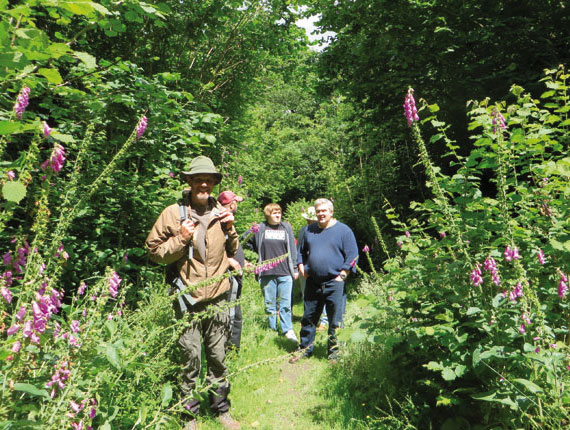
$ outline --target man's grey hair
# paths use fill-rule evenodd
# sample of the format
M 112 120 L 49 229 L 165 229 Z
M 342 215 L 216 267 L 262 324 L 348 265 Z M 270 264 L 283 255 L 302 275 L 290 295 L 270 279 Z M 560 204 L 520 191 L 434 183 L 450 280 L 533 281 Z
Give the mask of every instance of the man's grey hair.
M 334 206 L 331 200 L 324 198 L 319 198 L 314 201 L 314 207 L 316 208 L 319 206 L 325 205 L 331 212 L 334 212 Z

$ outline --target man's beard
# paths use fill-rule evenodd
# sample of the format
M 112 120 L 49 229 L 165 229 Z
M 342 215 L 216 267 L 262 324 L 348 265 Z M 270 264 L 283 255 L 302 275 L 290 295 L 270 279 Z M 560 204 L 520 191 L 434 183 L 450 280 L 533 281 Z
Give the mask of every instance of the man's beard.
M 209 195 L 207 192 L 200 192 L 196 194 L 193 197 L 194 202 L 199 205 L 206 205 L 210 196 Z

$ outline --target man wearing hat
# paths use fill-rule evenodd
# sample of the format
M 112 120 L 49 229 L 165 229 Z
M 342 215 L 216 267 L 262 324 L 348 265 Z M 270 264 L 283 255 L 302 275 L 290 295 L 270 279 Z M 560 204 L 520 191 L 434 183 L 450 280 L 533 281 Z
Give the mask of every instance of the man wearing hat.
M 219 204 L 211 195 L 214 186 L 220 183 L 222 176 L 208 157 L 198 156 L 192 160 L 188 171 L 181 172 L 191 187 L 183 192 L 183 197 L 179 202 L 169 206 L 161 213 L 151 230 L 146 242 L 152 261 L 171 265 L 174 269 L 173 289 L 176 296 L 174 303 L 177 316 L 187 318 L 192 322 L 178 340 L 184 356 L 183 381 L 181 388 L 187 402 L 185 407 L 193 416 L 183 429 L 196 430 L 201 398 L 194 391 L 200 372 L 203 340 L 207 364 L 207 381 L 214 388 L 210 394 L 210 405 L 213 412 L 218 413 L 221 424 L 228 429 L 240 429 L 240 424 L 232 418 L 229 412 L 230 404 L 228 397 L 230 386 L 226 377 L 225 348 L 229 331 L 229 311 L 223 306 L 230 288 L 230 281 L 226 278 L 204 285 L 203 281 L 212 278 L 218 278 L 226 272 L 230 264 L 227 253 L 234 254 L 240 241 L 233 225 L 234 217 L 231 212 Z M 206 317 L 202 315 L 205 311 L 209 311 Z M 200 282 L 199 288 L 192 286 Z
M 230 335 L 228 341 L 228 346 L 239 350 L 241 341 L 242 323 L 242 315 L 241 306 L 238 304 L 230 308 Z M 218 198 L 218 202 L 235 216 L 239 202 L 243 201 L 243 197 L 237 195 L 230 190 L 226 190 L 219 194 Z M 245 256 L 242 246 L 238 242 L 238 248 L 233 258 L 228 255 L 231 267 L 234 271 L 238 271 L 244 268 L 245 264 Z M 230 302 L 238 300 L 241 296 L 242 288 L 242 275 L 236 275 L 231 278 L 232 284 L 230 295 Z

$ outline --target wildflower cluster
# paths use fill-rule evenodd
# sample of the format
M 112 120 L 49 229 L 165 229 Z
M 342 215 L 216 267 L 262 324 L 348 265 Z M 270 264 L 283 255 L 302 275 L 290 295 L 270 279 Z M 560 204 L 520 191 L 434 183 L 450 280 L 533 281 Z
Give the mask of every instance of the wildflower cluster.
M 31 91 L 29 87 L 24 87 L 18 96 L 14 106 L 14 109 L 19 119 L 22 119 L 22 116 L 27 107 L 29 103 L 29 96 Z
M 522 283 L 518 282 L 515 287 L 509 294 L 509 300 L 515 302 L 517 301 L 517 299 L 523 296 L 523 292 Z
M 148 120 L 146 116 L 143 116 L 140 120 L 136 127 L 136 138 L 137 140 L 141 138 L 145 131 L 148 125 Z
M 513 247 L 512 249 L 508 246 L 507 246 L 504 252 L 505 259 L 507 262 L 511 262 L 513 260 L 517 260 L 521 258 L 517 247 Z
M 491 276 L 492 276 L 492 280 L 495 285 L 498 286 L 500 285 L 500 279 L 498 274 L 497 263 L 494 258 L 490 257 L 487 257 L 484 263 L 484 270 L 490 272 Z
M 110 294 L 112 298 L 116 298 L 118 294 L 118 289 L 121 282 L 121 277 L 120 279 L 119 275 L 115 272 L 114 271 L 109 279 L 109 294 Z
M 46 168 L 50 168 L 53 172 L 58 173 L 62 168 L 66 158 L 65 155 L 65 150 L 62 144 L 56 144 L 49 159 L 42 163 L 41 168 L 42 170 L 46 170 Z
M 50 135 L 52 131 L 52 129 L 45 121 L 41 124 L 43 125 L 43 129 L 42 129 L 44 136 L 46 139 L 49 138 Z
M 483 284 L 483 280 L 482 276 L 481 265 L 480 263 L 476 263 L 475 267 L 472 272 L 471 275 L 471 280 L 473 284 L 473 286 L 478 286 L 482 284 Z
M 272 261 L 270 261 L 266 263 L 256 267 L 254 272 L 259 275 L 261 273 L 272 269 L 278 266 L 281 262 L 285 260 L 285 258 L 279 258 L 281 259 L 276 259 Z
M 538 254 L 538 259 L 540 264 L 543 265 L 544 265 L 546 261 L 545 256 L 542 250 L 543 249 L 539 249 Z
M 57 387 L 60 391 L 65 389 L 65 384 L 71 374 L 71 371 L 68 366 L 69 366 L 67 361 L 63 361 L 60 365 L 53 365 L 56 369 L 50 380 L 45 384 L 46 388 L 53 388 L 49 396 L 53 399 L 56 394 L 56 389 Z
M 497 129 L 498 125 L 502 130 L 506 130 L 507 128 L 505 119 L 502 114 L 501 114 L 497 108 L 496 108 L 492 111 L 491 118 L 492 116 L 493 133 L 496 133 Z
M 405 117 L 407 118 L 408 124 L 410 127 L 414 121 L 419 121 L 419 117 L 417 111 L 413 95 L 414 89 L 410 88 L 407 93 L 405 97 L 404 106 L 403 104 Z
M 0 277 L 0 281 L 3 280 L 4 286 L 2 289 L 2 295 L 9 304 L 11 301 L 11 293 L 8 288 L 12 285 L 13 281 L 22 278 L 19 276 L 13 276 L 14 272 L 19 275 L 23 273 L 23 270 L 27 263 L 27 257 L 31 250 L 27 241 L 25 241 L 23 246 L 17 250 L 17 258 L 13 258 L 10 252 L 3 254 L 2 258 L 4 266 L 6 266 L 5 270 Z

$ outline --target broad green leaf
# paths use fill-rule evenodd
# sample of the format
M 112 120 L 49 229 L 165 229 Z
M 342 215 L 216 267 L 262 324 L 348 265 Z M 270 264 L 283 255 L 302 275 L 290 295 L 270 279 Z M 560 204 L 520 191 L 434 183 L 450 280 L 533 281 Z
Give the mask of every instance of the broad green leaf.
M 13 353 L 10 350 L 6 349 L 1 349 L 0 352 L 0 361 L 4 361 L 7 357 L 11 355 Z
M 63 82 L 63 80 L 58 70 L 53 68 L 40 68 L 38 71 L 39 74 L 45 77 L 48 81 L 49 82 L 57 85 Z
M 455 380 L 457 376 L 453 369 L 454 368 L 449 367 L 445 367 L 442 372 L 442 376 L 444 380 L 449 381 Z
M 9 121 L 0 121 L 0 135 L 5 135 L 14 133 L 20 131 L 22 128 L 22 124 L 17 122 Z
M 25 197 L 27 189 L 23 184 L 17 181 L 7 181 L 2 188 L 2 193 L 4 198 L 9 201 L 13 202 L 17 204 Z
M 513 381 L 522 385 L 526 388 L 533 393 L 536 393 L 543 392 L 542 388 L 530 381 L 525 379 L 517 378 L 518 379 L 513 379 Z
M 43 397 L 48 400 L 52 400 L 51 399 L 48 392 L 44 389 L 40 389 L 35 386 L 31 384 L 25 383 L 18 383 L 14 384 L 14 390 L 17 391 L 24 392 L 34 396 Z
M 481 309 L 477 307 L 469 307 L 466 313 L 467 316 L 473 315 L 481 312 Z
M 425 333 L 430 336 L 433 336 L 435 333 L 434 328 L 430 326 L 431 327 L 425 327 Z
M 117 369 L 119 369 L 120 368 L 119 355 L 116 349 L 113 345 L 109 344 L 108 343 L 106 350 L 106 356 L 111 365 Z
M 90 54 L 83 52 L 75 51 L 74 54 L 80 60 L 90 69 L 97 67 L 96 58 Z
M 168 382 L 163 386 L 161 394 L 161 403 L 162 407 L 167 407 L 170 402 L 172 398 L 173 391 L 170 382 Z
M 53 130 L 50 136 L 56 140 L 61 142 L 68 143 L 74 142 L 75 140 L 72 135 L 63 134 Z

